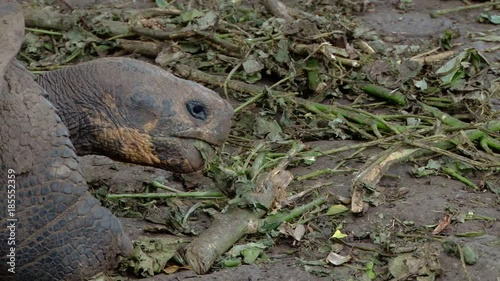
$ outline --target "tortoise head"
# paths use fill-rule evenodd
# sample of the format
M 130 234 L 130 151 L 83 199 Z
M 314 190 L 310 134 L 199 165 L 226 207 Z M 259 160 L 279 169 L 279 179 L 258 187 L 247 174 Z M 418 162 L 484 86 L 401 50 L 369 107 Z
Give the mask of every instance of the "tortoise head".
M 47 97 L 58 109 L 60 116 L 70 131 L 70 137 L 79 155 L 100 154 L 119 161 L 157 167 L 180 173 L 192 172 L 203 168 L 206 156 L 213 151 L 212 146 L 221 146 L 229 134 L 233 112 L 231 105 L 214 92 L 196 83 L 178 78 L 163 69 L 141 61 L 123 58 L 99 59 L 86 63 L 46 73 L 37 80 L 47 91 Z

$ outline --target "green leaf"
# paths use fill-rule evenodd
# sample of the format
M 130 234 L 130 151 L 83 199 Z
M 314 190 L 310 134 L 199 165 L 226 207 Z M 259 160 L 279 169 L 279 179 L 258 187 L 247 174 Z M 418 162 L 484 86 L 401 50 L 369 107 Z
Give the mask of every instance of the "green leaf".
M 262 249 L 255 247 L 251 247 L 253 248 L 249 248 L 242 251 L 243 259 L 244 263 L 249 264 L 253 264 L 255 261 L 259 256 L 262 251 Z
M 373 270 L 374 264 L 374 263 L 370 261 L 370 262 L 367 263 L 366 266 L 365 272 L 370 279 L 373 280 L 376 278 L 376 275 Z
M 343 234 L 340 230 L 336 230 L 334 234 L 333 234 L 331 238 L 341 239 L 346 237 L 349 235 Z
M 277 62 L 283 63 L 284 62 L 289 62 L 290 60 L 288 48 L 288 41 L 285 39 L 283 39 L 278 42 L 278 49 L 276 52 L 275 56 L 274 56 Z
M 500 24 L 500 15 L 499 15 L 481 14 L 480 17 L 479 21 L 482 22 L 487 22 L 495 24 Z
M 189 10 L 182 12 L 180 16 L 181 22 L 189 22 L 197 18 L 204 16 L 204 13 L 195 9 L 191 9 L 193 10 Z
M 426 81 L 424 80 L 426 79 L 424 79 L 415 81 L 414 82 L 415 87 L 416 87 L 421 90 L 424 91 L 428 89 L 428 85 Z
M 166 8 L 168 5 L 168 3 L 164 0 L 155 0 L 155 2 L 157 6 L 157 7 L 162 8 Z
M 239 259 L 226 259 L 222 262 L 224 266 L 225 267 L 230 268 L 239 266 L 240 264 L 241 266 L 241 260 Z
M 334 205 L 330 206 L 326 214 L 327 215 L 337 215 L 348 211 L 350 209 L 345 206 L 341 204 L 336 204 L 338 205 Z

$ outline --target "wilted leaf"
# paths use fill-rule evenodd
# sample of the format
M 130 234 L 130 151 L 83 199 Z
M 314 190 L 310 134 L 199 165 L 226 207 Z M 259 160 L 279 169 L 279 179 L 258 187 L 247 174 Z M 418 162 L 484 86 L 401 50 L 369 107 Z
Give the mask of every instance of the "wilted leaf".
M 442 82 L 442 86 L 451 87 L 455 85 L 461 81 L 466 82 L 462 79 L 466 77 L 466 74 L 473 76 L 477 72 L 482 63 L 483 65 L 487 64 L 482 56 L 478 53 L 476 49 L 471 48 L 462 51 L 456 56 L 447 62 L 440 68 L 436 72 L 437 75 L 439 75 Z
M 480 22 L 487 22 L 495 24 L 500 24 L 500 15 L 497 15 L 485 14 L 484 13 L 480 15 Z
M 328 262 L 334 265 L 341 265 L 349 261 L 352 258 L 349 256 L 343 256 L 338 254 L 334 252 L 330 252 L 326 258 Z
M 185 241 L 179 238 L 158 238 L 140 237 L 138 240 L 134 241 L 134 248 L 132 254 L 125 260 L 121 263 L 120 270 L 123 271 L 131 271 L 136 275 L 142 277 L 148 277 L 160 272 L 164 269 L 167 262 L 174 256 L 178 249 Z
M 237 257 L 245 250 L 253 248 L 262 249 L 266 249 L 267 247 L 262 243 L 249 243 L 241 245 L 236 245 L 231 248 L 226 254 L 232 257 Z
M 293 236 L 295 240 L 300 241 L 304 235 L 305 233 L 305 228 L 303 224 L 300 224 L 294 229 Z
M 262 251 L 262 249 L 257 247 L 252 247 L 244 250 L 240 253 L 242 254 L 244 263 L 249 264 L 253 264 L 255 261 L 259 256 Z
M 440 233 L 449 225 L 450 225 L 452 216 L 448 214 L 444 216 L 444 217 L 439 223 L 436 227 L 432 232 L 433 235 L 436 235 Z
M 217 13 L 213 11 L 210 11 L 205 14 L 199 19 L 197 21 L 197 25 L 199 30 L 205 30 L 215 25 L 218 19 L 218 15 Z
M 277 120 L 268 120 L 267 118 L 263 117 L 258 117 L 255 124 L 255 131 L 258 136 L 266 136 L 268 140 L 277 141 L 282 140 L 282 130 L 280 126 L 276 121 Z
M 462 246 L 458 243 L 452 240 L 446 240 L 441 244 L 446 253 L 450 255 L 455 257 L 460 258 L 460 247 L 462 247 L 462 251 L 465 263 L 472 265 L 476 263 L 477 263 L 478 257 L 477 253 L 467 244 L 465 244 Z
M 278 49 L 274 57 L 275 57 L 276 61 L 281 63 L 285 62 L 289 62 L 290 60 L 288 48 L 288 41 L 284 39 L 283 39 L 278 42 Z
M 442 36 L 441 34 L 440 43 L 442 48 L 446 50 L 451 50 L 453 46 L 453 40 L 459 37 L 460 35 L 460 34 L 454 31 L 450 30 L 446 30 Z
M 330 206 L 326 214 L 327 215 L 335 215 L 343 213 L 350 210 L 349 209 L 349 208 L 341 204 L 336 204 L 338 205 L 334 205 Z
M 181 13 L 180 18 L 182 22 L 188 22 L 200 17 L 204 16 L 204 13 L 198 10 L 194 9 L 189 9 L 191 10 L 185 10 Z
M 439 262 L 440 250 L 436 247 L 430 244 L 423 243 L 414 253 L 405 253 L 394 258 L 389 261 L 389 272 L 398 280 L 408 280 L 408 276 L 412 276 L 418 280 L 433 280 L 440 274 L 442 270 Z M 431 279 L 424 279 L 429 277 Z
M 414 78 L 421 72 L 423 65 L 423 64 L 417 61 L 406 59 L 408 60 L 404 60 L 399 64 L 397 65 L 398 75 L 398 81 L 400 81 L 400 83 L 408 81 Z
M 418 80 L 414 81 L 414 86 L 423 91 L 427 90 L 428 86 L 426 81 L 424 80 L 426 79 L 421 79 L 423 80 Z
M 485 183 L 486 188 L 492 192 L 492 193 L 496 194 L 500 194 L 500 180 L 495 181 L 493 180 L 486 180 Z
M 286 236 L 290 236 L 295 238 L 294 239 L 297 241 L 300 241 L 305 233 L 305 229 L 304 225 L 300 224 L 296 227 L 294 229 L 291 224 L 287 223 L 283 223 L 278 227 L 278 231 Z
M 406 119 L 406 122 L 408 126 L 416 126 L 420 125 L 421 121 L 419 118 L 415 118 L 411 117 Z
M 435 161 L 437 160 L 430 159 L 427 164 L 426 166 L 417 168 L 412 170 L 412 174 L 417 178 L 430 175 L 433 175 L 437 173 L 441 167 L 441 165 L 440 161 Z
M 180 270 L 183 269 L 188 270 L 192 269 L 191 266 L 184 266 L 173 265 L 166 267 L 163 271 L 167 274 L 171 274 L 175 273 Z
M 44 41 L 38 36 L 37 36 L 30 32 L 26 32 L 24 39 L 23 44 L 27 53 L 35 53 L 39 52 L 39 49 L 43 47 L 44 43 Z
M 244 78 L 245 82 L 252 84 L 256 82 L 261 80 L 262 79 L 262 75 L 258 72 L 257 73 L 244 75 L 243 80 Z
M 478 256 L 476 252 L 467 244 L 465 244 L 462 248 L 464 259 L 465 263 L 469 265 L 473 265 L 477 263 L 478 259 Z
M 333 234 L 331 238 L 341 239 L 346 237 L 349 235 L 343 234 L 340 230 L 336 230 L 334 234 Z
M 252 59 L 248 59 L 244 61 L 242 65 L 246 73 L 251 74 L 261 71 L 263 68 L 264 70 L 264 65 L 260 62 L 258 60 Z

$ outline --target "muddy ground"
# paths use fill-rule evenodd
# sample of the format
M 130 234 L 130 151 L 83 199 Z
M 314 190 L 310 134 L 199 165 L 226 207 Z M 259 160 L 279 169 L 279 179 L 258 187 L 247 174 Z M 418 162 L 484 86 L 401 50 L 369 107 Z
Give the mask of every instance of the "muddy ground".
M 463 268 L 461 260 L 445 254 L 437 241 L 430 239 L 413 241 L 399 237 L 385 237 L 393 247 L 406 247 L 410 249 L 427 248 L 437 255 L 442 271 L 436 280 L 467 280 L 466 271 L 472 280 L 500 281 L 500 198 L 490 192 L 474 192 L 462 183 L 439 175 L 415 179 L 410 172 L 415 163 L 394 166 L 381 181 L 377 191 L 381 193 L 379 205 L 369 207 L 363 215 L 357 216 L 350 214 L 333 217 L 322 216 L 308 224 L 312 231 L 306 234 L 300 243 L 295 243 L 289 238 L 276 238 L 274 247 L 266 251 L 271 260 L 263 264 L 243 265 L 236 268 L 218 270 L 203 276 L 197 276 L 194 272 L 186 270 L 170 275 L 160 275 L 145 280 L 338 280 L 364 280 L 358 269 L 342 266 L 323 276 L 318 268 L 307 267 L 313 274 L 305 271 L 305 265 L 299 261 L 324 259 L 327 253 L 323 247 L 332 243 L 330 237 L 337 226 L 343 225 L 342 231 L 349 235 L 345 240 L 351 243 L 340 251 L 344 254 L 351 254 L 355 260 L 362 261 L 368 256 L 358 247 L 373 248 L 371 242 L 385 233 L 407 232 L 414 229 L 421 236 L 429 235 L 435 225 L 451 210 L 457 215 L 469 213 L 497 219 L 493 221 L 479 220 L 467 220 L 462 223 L 454 222 L 438 236 L 447 238 L 460 233 L 485 232 L 481 237 L 457 239 L 470 245 L 479 255 L 477 264 Z M 384 40 L 392 44 L 419 44 L 434 39 L 445 30 L 451 28 L 460 31 L 463 47 L 490 48 L 494 45 L 467 40 L 467 32 L 484 30 L 492 27 L 475 23 L 475 18 L 480 11 L 470 11 L 450 14 L 432 19 L 428 13 L 434 9 L 440 9 L 461 5 L 461 1 L 418 0 L 414 1 L 414 8 L 405 12 L 394 8 L 394 1 L 371 1 L 359 16 L 383 36 Z M 143 191 L 143 184 L 159 177 L 167 180 L 169 185 L 183 190 L 183 185 L 174 180 L 171 173 L 150 168 L 117 163 L 102 157 L 88 156 L 81 160 L 86 179 L 90 182 L 100 182 L 109 188 L 109 193 L 138 192 Z M 338 202 L 338 198 L 349 197 L 354 172 L 325 176 L 302 184 L 292 183 L 289 189 L 298 191 L 321 182 L 325 184 L 318 192 L 330 194 L 329 199 L 331 204 Z M 343 168 L 358 169 L 374 151 L 368 150 L 352 159 L 347 159 L 353 151 L 348 151 L 334 158 L 322 157 L 311 166 L 290 168 L 293 175 L 299 176 L 315 170 L 334 167 L 345 157 L 347 161 Z M 125 229 L 133 238 L 143 234 L 141 229 L 146 222 L 135 219 L 122 219 Z M 306 144 L 312 147 L 332 148 L 352 144 L 352 142 L 329 140 Z M 488 53 L 488 59 L 493 63 L 499 63 L 500 52 Z M 379 259 L 387 259 L 391 257 L 380 255 Z M 482 175 L 478 174 L 475 180 L 479 180 Z M 376 280 L 389 280 L 381 277 Z

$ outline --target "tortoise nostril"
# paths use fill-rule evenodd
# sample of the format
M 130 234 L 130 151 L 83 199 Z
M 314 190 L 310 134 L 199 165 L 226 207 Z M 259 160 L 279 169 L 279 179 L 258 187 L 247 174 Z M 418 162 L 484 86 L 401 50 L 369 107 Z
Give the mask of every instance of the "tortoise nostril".
M 196 101 L 190 101 L 186 103 L 186 106 L 189 113 L 195 118 L 201 120 L 206 120 L 208 114 L 207 111 L 206 107 L 203 103 Z

